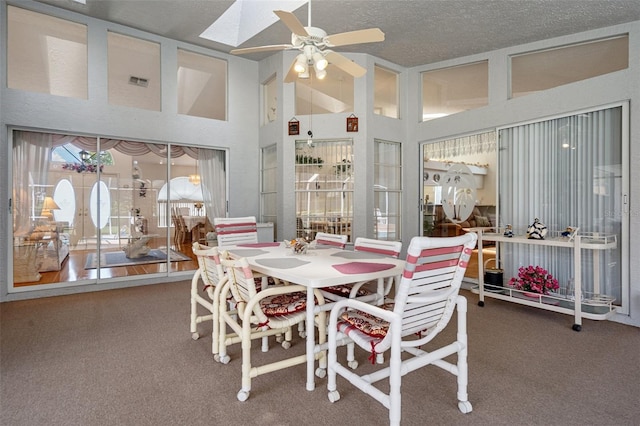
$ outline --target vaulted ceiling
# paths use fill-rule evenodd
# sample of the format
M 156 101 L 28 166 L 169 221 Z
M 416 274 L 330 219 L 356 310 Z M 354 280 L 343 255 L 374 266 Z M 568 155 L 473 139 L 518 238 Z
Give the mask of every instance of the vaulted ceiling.
M 384 42 L 345 46 L 335 49 L 344 52 L 366 53 L 405 67 L 422 65 L 609 26 L 640 20 L 640 0 L 371 0 L 313 0 L 312 5 L 312 25 L 323 29 L 330 34 L 375 27 L 379 28 L 387 35 Z M 229 53 L 233 47 L 198 37 L 234 2 L 230 0 L 86 0 L 86 6 L 70 0 L 36 0 L 40 2 L 177 40 Z M 290 43 L 290 31 L 281 22 L 277 22 L 239 46 L 244 47 Z M 294 12 L 305 26 L 308 21 L 308 6 L 304 5 Z M 244 56 L 249 59 L 261 60 L 274 52 L 264 52 Z

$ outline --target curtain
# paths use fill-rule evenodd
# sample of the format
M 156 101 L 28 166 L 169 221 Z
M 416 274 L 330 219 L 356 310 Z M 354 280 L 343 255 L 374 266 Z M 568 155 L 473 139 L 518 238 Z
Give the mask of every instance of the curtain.
M 496 147 L 495 132 L 484 133 L 466 136 L 450 140 L 441 141 L 427 144 L 424 146 L 425 160 L 434 159 L 444 159 L 454 157 L 495 152 Z
M 579 227 L 579 235 L 615 235 L 618 242 L 616 249 L 603 251 L 582 250 L 582 287 L 585 292 L 597 292 L 616 297 L 617 303 L 621 302 L 621 226 L 620 203 L 622 192 L 621 158 L 622 138 L 622 109 L 619 107 L 504 129 L 499 133 L 499 223 L 503 226 L 511 224 L 516 234 L 525 234 L 528 226 L 537 218 L 546 225 L 549 231 L 548 238 L 556 237 L 569 226 Z M 559 280 L 561 287 L 569 286 L 573 278 L 573 251 L 566 248 L 534 246 L 523 244 L 503 244 L 503 257 L 506 276 L 516 276 L 519 267 L 531 265 L 543 267 Z M 596 282 L 601 288 L 593 288 Z
M 198 169 L 201 176 L 203 198 L 208 219 L 212 224 L 215 217 L 226 217 L 226 184 L 225 161 L 225 152 L 221 150 L 205 149 L 199 149 L 198 164 Z
M 13 226 L 14 236 L 29 232 L 35 215 L 39 213 L 46 195 L 53 195 L 46 192 L 47 177 L 49 166 L 49 158 L 52 145 L 52 134 L 21 131 L 13 131 L 13 177 L 14 181 L 13 190 Z

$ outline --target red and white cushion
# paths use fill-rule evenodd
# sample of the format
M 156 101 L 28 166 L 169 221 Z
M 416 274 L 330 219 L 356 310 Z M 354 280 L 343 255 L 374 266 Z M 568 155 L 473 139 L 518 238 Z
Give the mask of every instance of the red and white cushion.
M 306 310 L 306 292 L 296 292 L 284 294 L 271 296 L 260 300 L 260 307 L 266 316 L 281 316 L 288 315 Z
M 345 325 L 340 329 L 348 335 L 349 327 L 354 328 L 363 333 L 371 337 L 378 338 L 384 338 L 388 332 L 389 326 L 389 322 L 363 311 L 358 310 L 344 311 L 341 316 L 341 320 L 345 322 L 339 325 Z M 383 309 L 392 311 L 394 307 L 394 303 L 387 303 L 380 306 Z

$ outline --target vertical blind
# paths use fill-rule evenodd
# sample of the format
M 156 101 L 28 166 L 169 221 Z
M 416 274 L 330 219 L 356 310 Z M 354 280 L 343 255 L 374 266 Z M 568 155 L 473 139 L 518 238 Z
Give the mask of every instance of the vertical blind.
M 616 303 L 621 303 L 621 241 L 622 217 L 621 209 L 622 187 L 622 107 L 608 109 L 503 129 L 499 133 L 499 220 L 501 225 L 511 224 L 517 234 L 525 234 L 528 226 L 537 218 L 547 226 L 550 237 L 557 236 L 569 226 L 579 227 L 579 235 L 616 235 L 618 243 L 616 249 L 593 255 L 592 251 L 582 250 L 582 288 L 587 292 L 593 292 L 595 278 L 600 284 L 600 292 L 616 297 Z M 506 276 L 516 276 L 518 267 L 531 265 L 542 266 L 558 279 L 562 288 L 573 280 L 573 252 L 566 248 L 533 246 L 524 244 L 506 244 L 503 250 Z

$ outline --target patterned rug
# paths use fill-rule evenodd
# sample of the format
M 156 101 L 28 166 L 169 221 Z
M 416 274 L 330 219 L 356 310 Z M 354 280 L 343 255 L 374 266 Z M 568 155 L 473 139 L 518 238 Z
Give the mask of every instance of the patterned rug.
M 133 259 L 127 258 L 124 251 L 104 252 L 100 253 L 100 267 L 110 267 L 127 266 L 152 263 L 157 263 L 166 262 L 167 258 L 166 249 L 151 249 L 149 253 L 145 256 Z M 85 265 L 85 269 L 94 269 L 98 267 L 97 262 L 97 253 L 89 253 Z M 192 260 L 191 258 L 181 253 L 171 250 L 170 251 L 170 262 Z

